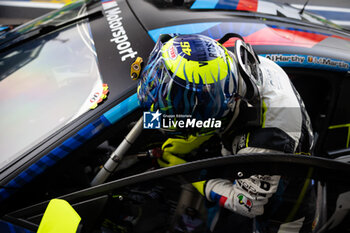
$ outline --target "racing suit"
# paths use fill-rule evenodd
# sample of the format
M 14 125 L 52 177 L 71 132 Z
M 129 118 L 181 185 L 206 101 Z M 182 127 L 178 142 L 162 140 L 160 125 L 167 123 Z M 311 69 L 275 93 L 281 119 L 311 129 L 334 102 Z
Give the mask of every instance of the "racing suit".
M 238 135 L 225 136 L 225 138 L 231 138 L 231 149 L 227 142 L 226 147 L 223 151 L 223 155 L 227 154 L 252 153 L 310 153 L 313 142 L 313 135 L 309 118 L 302 101 L 299 95 L 291 83 L 286 73 L 275 63 L 265 58 L 260 57 L 261 62 L 260 66 L 262 73 L 263 80 L 258 87 L 262 98 L 262 109 L 263 107 L 262 123 L 260 127 L 250 128 L 248 133 L 244 128 Z M 218 220 L 213 223 L 211 229 L 215 232 L 226 232 L 233 227 L 240 232 L 236 225 L 239 223 L 252 223 L 252 218 L 266 213 L 281 215 L 278 211 L 270 211 L 277 208 L 271 205 L 266 209 L 267 204 L 271 198 L 277 191 L 280 193 L 287 190 L 278 191 L 282 184 L 287 183 L 292 187 L 293 181 L 286 180 L 282 177 L 278 176 L 256 175 L 246 179 L 237 179 L 233 183 L 229 180 L 219 179 L 208 180 L 204 186 L 204 192 L 205 196 L 209 201 L 218 203 L 222 207 L 240 215 L 232 217 L 229 213 L 226 213 L 226 220 L 222 220 L 220 224 L 220 219 L 224 219 L 223 214 L 218 219 L 219 214 L 214 219 Z M 296 232 L 311 231 L 310 227 L 313 219 L 313 210 L 301 210 L 298 212 L 304 212 L 295 215 L 289 218 L 289 223 L 282 224 L 284 220 L 272 227 L 268 226 L 263 226 L 264 219 L 260 217 L 261 222 L 257 228 L 258 232 Z M 312 189 L 308 188 L 308 197 L 303 199 L 310 201 Z M 306 212 L 310 213 L 308 217 L 303 216 Z M 308 209 L 313 208 L 311 203 Z M 244 116 L 244 111 L 239 113 Z M 242 232 L 247 231 L 246 227 Z M 300 219 L 296 219 L 299 215 Z M 232 136 L 234 139 L 232 143 Z M 294 196 L 298 195 L 296 192 Z
M 258 174 L 246 179 L 238 179 L 233 182 L 225 179 L 214 179 L 203 182 L 193 183 L 194 187 L 212 203 L 218 204 L 221 208 L 213 218 L 211 228 L 212 232 L 229 232 L 233 229 L 237 232 L 249 232 L 248 226 L 253 226 L 253 217 L 259 223 L 256 229 L 260 232 L 310 232 L 313 219 L 313 205 L 304 203 L 313 203 L 312 187 L 308 187 L 306 194 L 300 198 L 303 202 L 301 208 L 297 208 L 292 215 L 280 212 L 281 209 L 288 212 L 292 207 L 283 203 L 283 195 L 289 193 L 293 200 L 297 199 L 301 188 L 299 183 L 284 177 L 263 175 Z M 299 95 L 291 83 L 286 73 L 277 64 L 260 56 L 262 79 L 258 83 L 258 88 L 261 96 L 262 122 L 252 127 L 248 127 L 245 123 L 250 113 L 241 105 L 238 116 L 230 130 L 221 137 L 224 147 L 221 154 L 226 155 L 241 153 L 310 153 L 313 143 L 313 135 L 309 118 L 304 105 Z M 158 161 L 162 167 L 184 163 L 186 161 L 176 156 L 188 153 L 189 147 L 196 148 L 198 144 L 203 144 L 210 137 L 203 136 L 196 139 L 192 136 L 186 141 L 177 141 L 173 139 L 163 144 L 163 161 Z M 278 221 L 270 224 L 269 219 L 276 216 Z

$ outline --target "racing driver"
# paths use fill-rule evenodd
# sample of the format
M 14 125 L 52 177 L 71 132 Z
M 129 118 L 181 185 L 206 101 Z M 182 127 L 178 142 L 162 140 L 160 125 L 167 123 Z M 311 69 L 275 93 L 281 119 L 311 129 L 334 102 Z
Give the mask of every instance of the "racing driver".
M 186 162 L 186 155 L 193 152 L 214 137 L 220 138 L 222 146 L 221 152 L 222 156 L 240 153 L 301 153 L 310 154 L 313 143 L 313 136 L 310 121 L 301 98 L 291 83 L 286 73 L 275 63 L 256 54 L 252 47 L 236 34 L 232 34 L 217 41 L 202 35 L 161 35 L 153 50 L 143 71 L 138 87 L 138 97 L 143 107 L 169 115 L 190 115 L 195 120 L 219 119 L 222 123 L 220 129 L 206 128 L 182 129 L 178 128 L 166 129 L 171 136 L 162 146 L 163 154 L 157 163 L 164 168 Z M 300 194 L 300 190 L 303 185 L 277 175 L 255 175 L 248 178 L 235 180 L 215 179 L 193 183 L 194 187 L 210 202 L 221 206 L 209 229 L 213 232 L 247 232 L 255 226 L 256 232 L 310 232 L 314 216 L 311 185 L 306 184 L 308 191 Z M 227 50 L 222 44 L 230 38 L 236 39 L 234 52 Z M 297 205 L 285 203 L 283 198 L 286 194 L 302 202 Z M 273 218 L 277 221 L 268 221 Z

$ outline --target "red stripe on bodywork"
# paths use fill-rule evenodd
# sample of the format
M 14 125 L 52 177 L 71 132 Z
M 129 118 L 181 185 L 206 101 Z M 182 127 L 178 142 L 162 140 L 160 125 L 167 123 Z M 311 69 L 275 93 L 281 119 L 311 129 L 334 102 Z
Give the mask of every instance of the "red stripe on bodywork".
M 249 11 L 251 11 L 256 12 L 257 10 L 258 4 L 258 0 L 240 0 L 237 6 L 236 10 Z
M 227 199 L 227 197 L 223 196 L 222 195 L 219 201 L 219 205 L 223 207 L 224 206 Z
M 248 36 L 244 37 L 245 41 L 253 45 L 271 45 L 290 46 L 294 46 L 311 48 L 323 40 L 329 37 L 329 36 L 313 33 L 300 31 L 296 31 L 284 29 L 280 29 L 272 28 L 267 27 L 256 32 Z M 232 47 L 237 38 L 232 38 L 223 45 L 227 47 Z
M 333 35 L 332 37 L 344 40 L 346 40 L 350 41 L 350 38 L 343 37 L 341 36 Z
M 266 28 L 261 30 L 246 37 L 247 42 L 253 45 L 276 45 L 295 46 L 311 48 L 315 45 L 328 37 L 329 36 L 314 33 L 299 31 L 295 31 L 283 29 L 270 28 Z

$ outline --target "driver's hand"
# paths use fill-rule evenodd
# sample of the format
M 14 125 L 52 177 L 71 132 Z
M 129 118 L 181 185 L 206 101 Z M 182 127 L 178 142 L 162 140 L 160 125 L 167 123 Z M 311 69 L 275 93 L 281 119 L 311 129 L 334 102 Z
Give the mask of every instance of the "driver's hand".
M 251 218 L 260 215 L 264 214 L 264 206 L 268 201 L 268 200 L 277 190 L 280 178 L 280 176 L 254 175 L 250 177 L 245 179 L 237 179 L 233 185 L 231 181 L 223 179 L 213 179 L 206 182 L 205 189 L 205 195 L 209 201 L 217 202 L 222 206 L 241 215 Z
M 196 137 L 191 135 L 186 139 L 171 138 L 167 139 L 163 145 L 162 146 L 163 153 L 162 157 L 158 159 L 158 164 L 162 167 L 168 167 L 180 164 L 186 163 L 187 162 L 183 159 L 185 155 L 190 153 L 199 147 L 204 142 L 208 140 L 212 135 L 204 136 L 200 136 Z
M 204 142 L 210 139 L 213 135 L 198 136 L 194 136 L 190 135 L 187 139 L 171 138 L 167 139 L 163 145 L 162 146 L 162 150 L 171 153 L 180 157 L 185 157 L 183 156 L 192 152 L 196 149 L 200 147 Z
M 167 151 L 163 151 L 162 157 L 158 159 L 157 160 L 158 164 L 162 167 L 168 167 L 185 163 L 187 162 L 181 158 L 178 157 Z

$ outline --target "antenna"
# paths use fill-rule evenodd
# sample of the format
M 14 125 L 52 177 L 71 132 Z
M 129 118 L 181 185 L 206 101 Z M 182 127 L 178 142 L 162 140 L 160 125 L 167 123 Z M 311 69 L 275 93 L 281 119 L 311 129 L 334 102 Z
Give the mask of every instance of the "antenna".
M 309 2 L 309 0 L 307 0 L 304 5 L 300 12 L 299 13 L 300 15 L 303 14 L 304 11 L 306 7 Z

